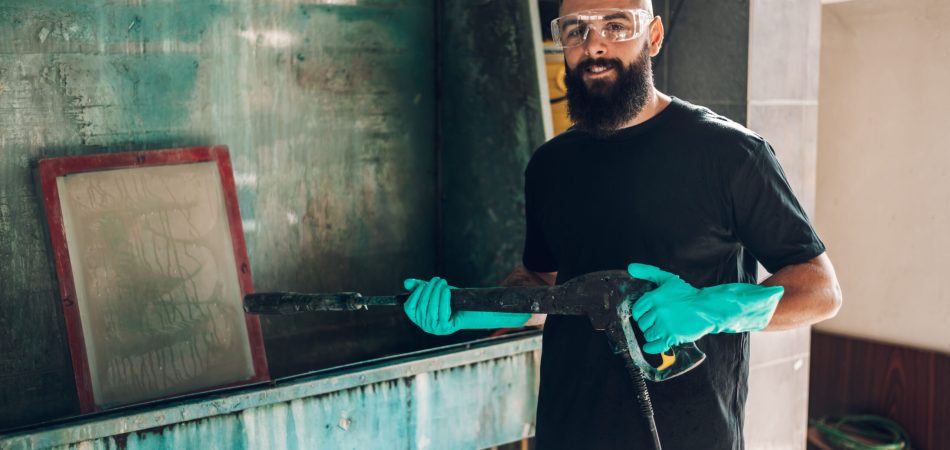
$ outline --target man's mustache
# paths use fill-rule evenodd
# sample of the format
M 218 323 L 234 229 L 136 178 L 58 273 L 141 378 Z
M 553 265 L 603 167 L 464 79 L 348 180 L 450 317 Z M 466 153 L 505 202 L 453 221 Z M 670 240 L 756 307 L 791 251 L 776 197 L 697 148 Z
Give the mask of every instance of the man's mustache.
M 619 59 L 613 58 L 594 58 L 581 61 L 575 68 L 574 70 L 578 72 L 582 72 L 594 66 L 600 66 L 619 70 L 623 68 L 623 64 Z

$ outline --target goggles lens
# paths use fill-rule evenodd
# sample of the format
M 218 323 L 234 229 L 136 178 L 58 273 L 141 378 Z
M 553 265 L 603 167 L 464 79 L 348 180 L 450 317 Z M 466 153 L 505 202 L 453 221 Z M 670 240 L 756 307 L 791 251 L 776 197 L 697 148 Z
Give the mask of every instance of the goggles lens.
M 574 47 L 584 43 L 591 31 L 598 33 L 600 37 L 608 41 L 617 42 L 632 40 L 640 36 L 647 27 L 653 16 L 648 11 L 640 9 L 599 9 L 579 12 L 559 17 L 551 22 L 552 36 L 556 44 L 564 48 Z

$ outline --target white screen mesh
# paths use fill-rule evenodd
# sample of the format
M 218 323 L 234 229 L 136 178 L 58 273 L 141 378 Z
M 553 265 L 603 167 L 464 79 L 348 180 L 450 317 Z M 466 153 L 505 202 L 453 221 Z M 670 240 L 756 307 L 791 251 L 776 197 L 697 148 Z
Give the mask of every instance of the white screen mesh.
M 68 175 L 57 179 L 69 252 L 96 404 L 105 408 L 250 379 L 254 374 L 228 222 L 217 164 L 203 163 L 111 170 Z

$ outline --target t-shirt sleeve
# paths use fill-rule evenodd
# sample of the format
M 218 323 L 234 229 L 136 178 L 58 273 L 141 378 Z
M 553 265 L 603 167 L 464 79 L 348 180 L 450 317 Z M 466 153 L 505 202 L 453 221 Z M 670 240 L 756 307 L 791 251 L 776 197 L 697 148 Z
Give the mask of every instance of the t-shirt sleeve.
M 825 247 L 793 192 L 771 146 L 762 140 L 760 145 L 750 151 L 739 165 L 738 170 L 731 176 L 731 188 L 735 229 L 739 240 L 771 274 L 786 266 L 801 263 L 820 255 L 825 251 Z
M 534 272 L 554 272 L 558 270 L 558 265 L 543 234 L 540 218 L 540 212 L 536 194 L 536 183 L 531 173 L 531 166 L 525 172 L 524 194 L 525 198 L 525 216 L 526 228 L 525 243 L 522 261 L 525 268 Z

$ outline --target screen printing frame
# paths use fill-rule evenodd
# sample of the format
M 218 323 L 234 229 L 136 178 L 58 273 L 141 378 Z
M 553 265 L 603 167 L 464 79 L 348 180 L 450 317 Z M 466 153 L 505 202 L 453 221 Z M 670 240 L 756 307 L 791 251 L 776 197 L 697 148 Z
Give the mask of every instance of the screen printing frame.
M 253 291 L 253 287 L 231 162 L 227 145 L 208 146 L 54 158 L 39 160 L 38 171 L 59 287 L 79 404 L 82 414 L 126 405 L 101 406 L 95 401 L 89 357 L 83 334 L 83 325 L 77 300 L 77 288 L 69 252 L 62 205 L 57 182 L 59 178 L 73 174 L 114 170 L 212 162 L 216 163 L 232 247 L 236 274 L 241 297 Z M 135 404 L 228 387 L 247 385 L 269 380 L 269 375 L 260 323 L 257 316 L 244 313 L 253 376 L 246 380 L 216 385 L 130 403 Z

